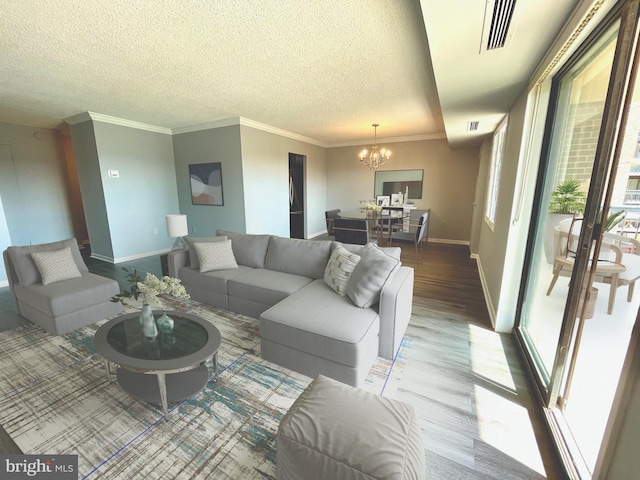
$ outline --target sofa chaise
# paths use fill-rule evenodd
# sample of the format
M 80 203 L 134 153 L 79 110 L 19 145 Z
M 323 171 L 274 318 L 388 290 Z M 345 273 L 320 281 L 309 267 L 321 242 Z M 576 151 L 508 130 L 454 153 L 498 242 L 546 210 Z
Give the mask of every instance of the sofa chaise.
M 245 234 L 218 230 L 216 237 L 200 238 L 186 237 L 189 249 L 171 252 L 168 257 L 170 275 L 179 278 L 192 299 L 252 317 L 260 320 L 262 358 L 312 377 L 322 374 L 354 386 L 362 384 L 377 356 L 392 359 L 399 347 L 411 316 L 414 270 L 400 264 L 400 247 L 380 248 L 371 244 L 365 246 L 342 244 L 328 240 L 301 240 L 269 235 Z

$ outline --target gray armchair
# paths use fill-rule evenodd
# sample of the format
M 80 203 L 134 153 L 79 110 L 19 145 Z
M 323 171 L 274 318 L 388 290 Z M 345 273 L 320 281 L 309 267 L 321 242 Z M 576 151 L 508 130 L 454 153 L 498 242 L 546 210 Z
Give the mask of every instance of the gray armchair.
M 424 211 L 412 211 L 411 219 L 409 224 L 398 224 L 394 226 L 394 230 L 391 235 L 391 243 L 396 242 L 413 244 L 416 249 L 416 255 L 418 245 L 422 243 L 424 239 L 428 239 L 429 218 L 430 210 Z M 421 215 L 416 219 L 416 215 Z M 407 227 L 405 232 L 405 227 Z
M 121 303 L 110 302 L 111 297 L 120 292 L 120 287 L 115 280 L 90 273 L 80 254 L 76 240 L 73 238 L 62 241 L 37 245 L 9 247 L 2 253 L 16 313 L 56 335 L 61 335 L 122 312 Z

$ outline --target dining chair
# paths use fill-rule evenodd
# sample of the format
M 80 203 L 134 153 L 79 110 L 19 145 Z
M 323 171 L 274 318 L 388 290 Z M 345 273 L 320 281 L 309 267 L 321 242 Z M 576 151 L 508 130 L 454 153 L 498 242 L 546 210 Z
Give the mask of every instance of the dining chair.
M 369 228 L 367 219 L 346 219 L 338 217 L 334 221 L 335 241 L 343 243 L 364 245 L 368 243 L 376 243 L 375 241 L 371 241 L 369 234 Z
M 607 313 L 611 314 L 614 308 L 616 292 L 618 287 L 628 285 L 627 302 L 632 300 L 635 283 L 640 277 L 640 243 L 634 238 L 608 232 L 604 232 L 599 256 L 595 269 L 595 280 L 602 283 L 606 283 L 610 285 Z M 559 225 L 555 227 L 556 240 L 554 243 L 555 255 L 552 280 L 546 294 L 550 295 L 559 277 L 564 272 L 570 276 L 575 260 L 575 251 L 582 222 L 581 218 L 570 218 L 561 221 Z M 591 261 L 588 267 L 591 268 Z
M 341 211 L 340 209 L 335 209 L 331 210 L 325 211 L 325 216 L 328 236 L 334 236 L 334 222 L 338 215 Z
M 424 239 L 428 239 L 429 218 L 430 210 L 416 212 L 412 211 L 412 216 L 409 224 L 401 223 L 394 225 L 394 230 L 391 234 L 391 243 L 396 242 L 414 244 L 417 253 L 418 246 L 422 243 Z M 415 219 L 417 214 L 420 214 L 416 221 Z

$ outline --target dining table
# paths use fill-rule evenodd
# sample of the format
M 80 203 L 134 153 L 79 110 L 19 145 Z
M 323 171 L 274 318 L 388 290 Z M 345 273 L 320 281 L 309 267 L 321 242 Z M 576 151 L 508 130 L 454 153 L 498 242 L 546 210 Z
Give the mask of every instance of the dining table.
M 338 212 L 339 217 L 347 219 L 367 219 L 369 228 L 370 236 L 375 237 L 379 240 L 383 238 L 386 225 L 387 238 L 390 238 L 393 223 L 401 223 L 403 220 L 403 208 L 384 207 L 380 210 L 363 208 Z

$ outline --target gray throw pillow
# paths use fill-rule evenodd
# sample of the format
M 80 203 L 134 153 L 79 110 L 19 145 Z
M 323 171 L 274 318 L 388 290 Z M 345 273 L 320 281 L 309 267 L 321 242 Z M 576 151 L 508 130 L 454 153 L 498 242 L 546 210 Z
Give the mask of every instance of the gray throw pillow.
M 233 253 L 231 240 L 211 242 L 198 242 L 194 243 L 200 265 L 200 273 L 211 271 L 238 268 L 238 266 Z
M 345 296 L 345 289 L 353 271 L 356 267 L 360 260 L 360 256 L 350 252 L 341 246 L 337 246 L 331 255 L 324 273 L 324 282 L 341 296 Z
M 60 281 L 81 277 L 81 274 L 77 267 L 69 247 L 58 250 L 37 252 L 30 253 L 41 276 L 43 286 Z
M 200 264 L 197 253 L 194 246 L 195 243 L 217 242 L 224 241 L 228 239 L 226 236 L 204 237 L 200 238 L 196 237 L 184 237 L 189 249 L 189 267 L 196 270 L 200 270 Z
M 379 301 L 380 291 L 384 285 L 400 266 L 400 261 L 386 254 L 373 244 L 368 244 L 362 249 L 360 261 L 355 268 L 346 286 L 345 293 L 356 306 L 364 308 L 370 307 Z

